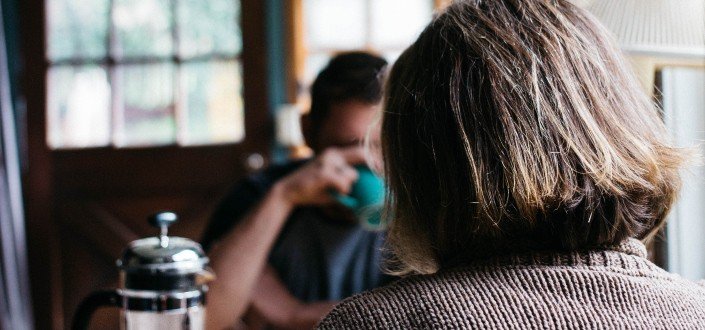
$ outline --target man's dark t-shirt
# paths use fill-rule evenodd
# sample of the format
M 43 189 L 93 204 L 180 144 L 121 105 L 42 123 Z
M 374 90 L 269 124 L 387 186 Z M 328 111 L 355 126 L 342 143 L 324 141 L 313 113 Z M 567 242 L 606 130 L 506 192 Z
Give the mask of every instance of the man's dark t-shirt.
M 306 302 L 325 300 L 340 300 L 357 293 L 378 287 L 388 282 L 391 278 L 381 272 L 382 257 L 381 248 L 384 237 L 384 233 L 367 231 L 359 226 L 330 219 L 316 207 L 298 208 L 290 215 L 269 256 L 269 263 L 277 272 L 284 284 L 295 297 Z M 242 217 L 259 202 L 276 181 L 290 173 L 304 163 L 298 162 L 280 166 L 274 166 L 262 172 L 250 176 L 236 185 L 218 206 L 205 232 L 202 242 L 204 249 L 208 250 L 214 242 L 231 230 Z

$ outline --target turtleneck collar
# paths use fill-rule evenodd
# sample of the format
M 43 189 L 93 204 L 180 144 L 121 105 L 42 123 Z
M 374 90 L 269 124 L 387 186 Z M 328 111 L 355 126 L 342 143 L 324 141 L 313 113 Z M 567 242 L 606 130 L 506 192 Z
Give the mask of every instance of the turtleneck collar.
M 480 261 L 473 262 L 469 266 L 554 266 L 565 266 L 572 267 L 576 266 L 599 267 L 611 267 L 629 269 L 656 270 L 661 269 L 646 259 L 647 255 L 646 247 L 637 239 L 630 238 L 617 245 L 598 248 L 587 250 L 565 251 L 543 251 L 531 252 L 500 256 Z

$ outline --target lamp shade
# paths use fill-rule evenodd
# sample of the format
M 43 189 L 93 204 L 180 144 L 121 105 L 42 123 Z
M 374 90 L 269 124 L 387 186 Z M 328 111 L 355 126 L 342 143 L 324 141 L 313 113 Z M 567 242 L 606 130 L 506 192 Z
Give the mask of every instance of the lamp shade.
M 622 49 L 635 55 L 678 57 L 705 57 L 705 0 L 574 0 L 574 3 L 588 10 L 600 20 L 608 29 L 614 33 Z

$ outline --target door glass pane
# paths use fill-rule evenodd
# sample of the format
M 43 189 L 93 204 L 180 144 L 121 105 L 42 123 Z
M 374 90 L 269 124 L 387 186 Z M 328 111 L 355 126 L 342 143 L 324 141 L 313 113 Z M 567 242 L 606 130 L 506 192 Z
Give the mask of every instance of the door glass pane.
M 47 18 L 47 58 L 52 61 L 74 58 L 103 58 L 107 52 L 107 41 L 109 0 L 52 0 L 47 2 L 46 10 Z
M 115 71 L 117 87 L 115 101 L 117 108 L 115 131 L 115 142 L 117 146 L 137 146 L 167 144 L 175 142 L 175 128 L 173 90 L 174 69 L 171 63 L 135 65 L 127 65 L 119 66 Z
M 372 7 L 371 14 L 371 24 L 370 29 L 372 46 L 380 49 L 393 48 L 404 48 L 414 41 L 425 26 L 431 20 L 433 8 L 433 1 L 429 0 L 374 0 L 369 2 Z
M 304 0 L 304 6 L 306 37 L 307 46 L 311 49 L 328 49 L 335 48 L 350 49 L 361 48 L 365 46 L 366 23 L 365 19 L 366 15 L 366 1 L 360 0 Z
M 236 55 L 241 49 L 241 33 L 239 27 L 239 1 L 227 0 L 179 0 L 178 13 L 179 52 L 180 56 L 187 57 L 211 54 Z
M 171 5 L 169 0 L 114 0 L 113 18 L 116 32 L 115 42 L 113 51 L 115 56 L 119 58 L 128 57 L 151 57 L 168 56 L 172 55 L 173 47 Z
M 188 145 L 210 143 L 240 142 L 244 137 L 244 121 L 240 64 L 235 61 L 210 62 L 186 64 L 181 68 L 180 93 L 181 103 L 184 107 L 180 114 L 180 122 L 182 129 L 180 133 L 180 143 Z
M 49 70 L 48 75 L 47 115 L 48 131 L 48 143 L 51 148 L 72 148 L 106 146 L 110 144 L 110 88 L 106 71 L 103 67 L 95 66 L 58 66 Z

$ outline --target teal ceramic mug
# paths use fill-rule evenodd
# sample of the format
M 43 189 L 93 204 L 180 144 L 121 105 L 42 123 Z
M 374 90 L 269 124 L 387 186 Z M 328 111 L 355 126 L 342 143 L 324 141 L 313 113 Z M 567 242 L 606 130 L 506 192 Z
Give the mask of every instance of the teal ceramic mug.
M 358 179 L 352 186 L 349 194 L 345 195 L 337 193 L 333 194 L 336 200 L 353 211 L 360 225 L 369 230 L 376 231 L 384 230 L 387 226 L 382 220 L 382 213 L 385 191 L 384 181 L 365 165 L 356 165 L 355 168 L 358 173 Z

